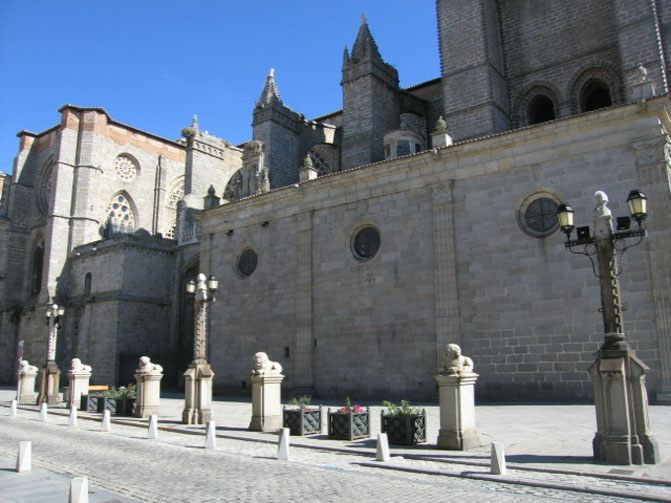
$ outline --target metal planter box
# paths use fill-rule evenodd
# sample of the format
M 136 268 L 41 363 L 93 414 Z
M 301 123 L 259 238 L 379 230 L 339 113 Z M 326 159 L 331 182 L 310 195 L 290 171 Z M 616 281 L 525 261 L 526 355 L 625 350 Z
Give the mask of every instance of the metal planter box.
M 322 411 L 321 406 L 318 408 L 290 408 L 292 409 L 283 408 L 283 427 L 290 429 L 290 434 L 302 436 L 322 433 Z
M 88 395 L 82 394 L 80 400 L 80 410 L 88 412 L 97 412 L 98 408 L 98 402 L 100 397 L 97 395 Z
M 366 412 L 337 413 L 328 411 L 328 438 L 333 439 L 352 440 L 369 437 L 370 433 L 370 417 L 369 410 L 367 407 Z
M 390 443 L 406 445 L 412 445 L 426 441 L 426 414 L 414 415 L 385 415 L 383 411 L 381 414 L 381 432 L 386 433 Z

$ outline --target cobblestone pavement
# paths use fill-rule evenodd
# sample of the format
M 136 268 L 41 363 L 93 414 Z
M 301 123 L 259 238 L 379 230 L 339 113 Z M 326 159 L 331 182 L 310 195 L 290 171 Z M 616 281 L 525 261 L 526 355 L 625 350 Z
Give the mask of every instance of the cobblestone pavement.
M 79 418 L 79 427 L 67 427 L 67 413 L 61 408 L 61 415 L 51 414 L 47 423 L 38 420 L 38 412 L 33 408 L 20 408 L 19 417 L 7 417 L 5 408 L 0 408 L 0 458 L 15 459 L 20 440 L 33 441 L 33 464 L 37 467 L 68 476 L 88 476 L 90 484 L 138 501 L 211 503 L 217 501 L 284 501 L 309 498 L 316 501 L 333 502 L 354 499 L 364 501 L 461 501 L 466 498 L 479 502 L 633 502 L 641 499 L 610 496 L 609 491 L 629 493 L 653 501 L 671 501 L 671 487 L 616 479 L 511 470 L 506 479 L 509 483 L 500 483 L 485 468 L 429 459 L 419 460 L 397 456 L 382 466 L 367 451 L 328 451 L 311 446 L 302 448 L 292 444 L 290 461 L 276 461 L 276 436 L 267 435 L 254 439 L 218 438 L 216 450 L 205 450 L 202 428 L 197 436 L 162 429 L 157 440 L 147 440 L 145 429 L 118 423 L 113 424 L 112 433 L 100 433 L 100 421 Z M 567 490 L 566 487 L 582 488 L 600 493 Z

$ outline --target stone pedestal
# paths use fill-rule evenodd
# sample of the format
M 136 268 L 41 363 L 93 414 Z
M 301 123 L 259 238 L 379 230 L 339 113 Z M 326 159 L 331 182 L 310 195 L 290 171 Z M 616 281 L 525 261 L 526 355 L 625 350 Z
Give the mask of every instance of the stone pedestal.
M 37 400 L 37 404 L 47 403 L 50 406 L 56 406 L 60 404 L 59 388 L 61 371 L 55 361 L 48 361 L 40 372 L 40 391 Z
M 22 360 L 19 373 L 20 387 L 19 404 L 34 404 L 38 395 L 35 392 L 35 384 L 38 368 L 29 364 L 28 360 Z
M 88 394 L 88 387 L 92 371 L 91 366 L 82 364 L 79 358 L 74 358 L 71 362 L 71 367 L 68 372 L 69 382 L 69 393 L 67 399 L 67 407 L 70 408 L 74 407 L 79 408 L 82 394 Z
M 435 378 L 439 387 L 440 427 L 437 442 L 437 448 L 453 450 L 467 450 L 482 445 L 475 429 L 474 387 L 478 374 L 466 370 L 459 373 L 437 375 Z
M 182 416 L 182 423 L 187 424 L 205 424 L 212 420 L 212 387 L 214 374 L 209 364 L 193 361 L 183 375 L 185 379 L 185 406 Z
M 588 370 L 593 383 L 597 418 L 597 432 L 593 440 L 594 459 L 609 464 L 627 465 L 634 464 L 656 464 L 659 460 L 659 451 L 657 443 L 652 435 L 649 423 L 647 392 L 645 386 L 645 373 L 650 369 L 628 349 L 601 349 L 598 357 Z
M 254 431 L 271 432 L 278 431 L 282 426 L 281 389 L 281 383 L 285 376 L 276 372 L 271 374 L 251 375 L 252 387 L 252 419 L 249 426 L 249 430 Z
M 143 356 L 139 362 L 139 368 L 136 370 L 135 377 L 137 385 L 136 392 L 137 396 L 136 400 L 135 417 L 142 418 L 146 418 L 152 415 L 159 415 L 160 411 L 160 382 L 163 376 L 162 372 L 163 368 L 159 365 L 151 363 L 149 357 Z

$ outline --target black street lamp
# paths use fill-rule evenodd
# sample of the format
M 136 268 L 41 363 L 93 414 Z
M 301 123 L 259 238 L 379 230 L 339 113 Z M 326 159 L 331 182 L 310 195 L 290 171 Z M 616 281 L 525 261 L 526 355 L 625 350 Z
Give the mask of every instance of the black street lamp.
M 618 258 L 628 249 L 641 243 L 646 234 L 643 223 L 647 216 L 647 197 L 637 190 L 632 190 L 627 200 L 630 216 L 616 218 L 616 230 L 613 229 L 613 218 L 607 204 L 609 199 L 602 190 L 595 193 L 594 233 L 591 235 L 589 226 L 577 227 L 575 240 L 571 235 L 574 228 L 573 217 L 574 212 L 568 203 L 560 204 L 557 213 L 560 228 L 566 235 L 565 247 L 574 254 L 583 254 L 590 259 L 594 275 L 600 280 L 601 306 L 605 335 L 603 344 L 597 353 L 597 358 L 588 370 L 594 386 L 597 426 L 598 430 L 593 441 L 594 459 L 611 464 L 653 464 L 659 461 L 658 446 L 650 430 L 648 415 L 648 402 L 645 384 L 645 374 L 649 369 L 635 354 L 625 339 L 619 278 L 622 271 Z M 630 229 L 632 218 L 637 222 L 638 228 Z

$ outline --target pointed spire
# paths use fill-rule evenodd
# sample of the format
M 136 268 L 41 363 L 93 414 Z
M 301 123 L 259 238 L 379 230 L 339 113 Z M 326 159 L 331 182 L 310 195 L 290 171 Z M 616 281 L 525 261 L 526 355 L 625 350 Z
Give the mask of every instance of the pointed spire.
M 275 69 L 271 68 L 264 87 L 257 105 L 269 104 L 275 102 L 282 103 L 282 101 L 275 80 L 274 74 L 274 70 Z
M 347 45 L 346 44 L 344 48 L 343 61 L 343 65 L 349 63 L 349 59 L 350 59 Z
M 191 127 L 197 131 L 198 131 L 199 128 L 198 123 L 198 118 L 197 114 L 194 114 L 192 119 L 192 123 Z
M 358 59 L 372 58 L 374 59 L 383 60 L 382 59 L 377 46 L 369 29 L 365 15 L 362 13 L 361 20 L 361 25 L 355 42 L 352 50 L 351 57 Z

